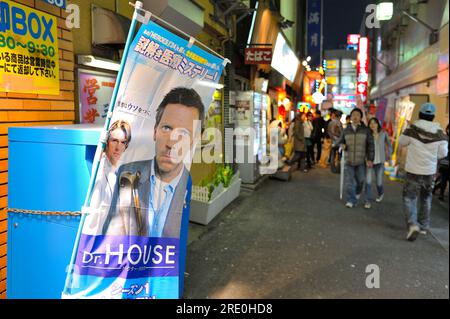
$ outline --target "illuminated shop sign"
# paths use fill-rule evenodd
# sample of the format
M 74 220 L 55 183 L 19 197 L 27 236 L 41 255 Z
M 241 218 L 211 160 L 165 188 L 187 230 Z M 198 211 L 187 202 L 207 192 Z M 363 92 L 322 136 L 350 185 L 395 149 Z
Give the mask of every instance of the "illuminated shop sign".
M 278 32 L 278 36 L 277 38 L 271 66 L 283 75 L 287 79 L 293 83 L 300 63 L 296 55 L 288 45 L 282 34 Z
M 246 48 L 245 51 L 245 64 L 271 64 L 272 60 L 272 48 L 267 48 L 256 47 L 252 48 Z
M 362 37 L 358 34 L 349 34 L 347 37 L 347 44 L 352 45 L 358 45 L 360 37 Z
M 369 61 L 369 42 L 367 37 L 361 37 L 359 40 L 357 62 L 357 81 L 356 92 L 361 98 L 361 100 L 364 104 L 367 100 L 368 95 Z

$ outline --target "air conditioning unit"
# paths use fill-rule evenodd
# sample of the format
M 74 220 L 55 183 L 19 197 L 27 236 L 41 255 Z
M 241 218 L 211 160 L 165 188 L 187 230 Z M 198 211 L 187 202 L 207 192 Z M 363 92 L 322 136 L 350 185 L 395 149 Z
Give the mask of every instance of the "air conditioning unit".
M 92 44 L 96 46 L 107 46 L 117 48 L 122 48 L 125 44 L 129 29 L 131 24 L 131 20 L 110 10 L 102 8 L 96 5 L 92 5 L 91 9 L 92 19 Z

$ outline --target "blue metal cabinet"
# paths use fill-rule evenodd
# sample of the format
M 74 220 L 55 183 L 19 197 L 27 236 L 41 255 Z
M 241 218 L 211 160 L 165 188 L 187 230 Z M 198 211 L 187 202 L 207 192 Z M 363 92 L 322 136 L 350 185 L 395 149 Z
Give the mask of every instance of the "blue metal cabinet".
M 68 126 L 24 127 L 9 129 L 9 158 L 8 203 L 10 208 L 47 211 L 80 211 L 83 204 L 89 183 L 93 159 L 102 128 L 101 126 L 87 125 L 72 125 Z M 10 212 L 8 216 L 8 253 L 7 276 L 7 298 L 26 298 L 35 299 L 60 298 L 64 285 L 67 267 L 69 263 L 80 219 L 79 217 L 28 215 Z

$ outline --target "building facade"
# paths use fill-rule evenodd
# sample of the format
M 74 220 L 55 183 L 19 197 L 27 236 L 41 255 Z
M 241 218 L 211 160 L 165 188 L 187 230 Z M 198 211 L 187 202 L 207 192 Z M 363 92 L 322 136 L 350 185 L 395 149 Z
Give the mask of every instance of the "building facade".
M 394 15 L 390 21 L 381 23 L 381 29 L 371 29 L 368 33 L 372 41 L 372 84 L 370 98 L 385 115 L 386 126 L 394 132 L 399 129 L 399 119 L 403 118 L 407 123 L 417 119 L 420 105 L 426 102 L 434 103 L 437 107 L 436 119 L 444 128 L 448 124 L 449 108 L 448 87 L 448 70 L 449 66 L 448 53 L 448 21 L 449 1 L 444 0 L 426 1 L 419 2 L 415 1 L 404 0 L 394 2 Z M 415 21 L 407 15 L 414 17 L 420 21 Z

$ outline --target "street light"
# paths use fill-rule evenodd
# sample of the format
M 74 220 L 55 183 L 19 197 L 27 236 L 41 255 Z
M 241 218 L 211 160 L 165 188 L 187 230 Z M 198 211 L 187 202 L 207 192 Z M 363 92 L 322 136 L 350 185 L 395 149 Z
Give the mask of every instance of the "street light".
M 393 14 L 393 3 L 391 2 L 380 2 L 382 3 L 377 4 L 376 12 L 376 16 L 377 20 L 382 21 L 390 20 L 392 18 Z

